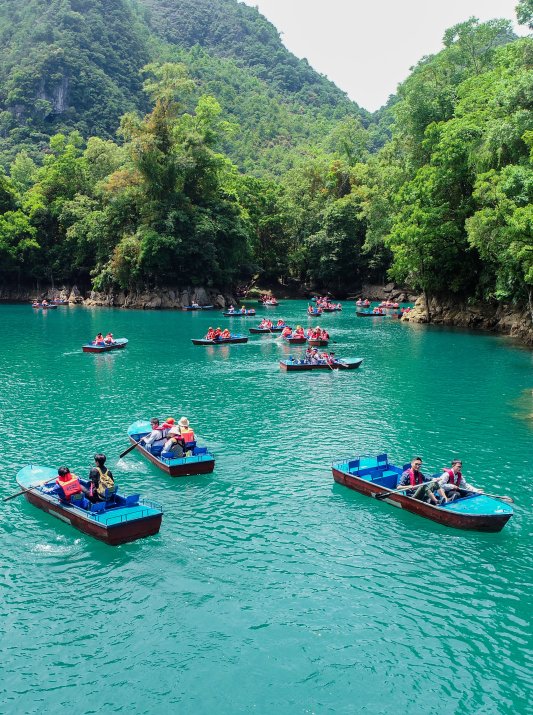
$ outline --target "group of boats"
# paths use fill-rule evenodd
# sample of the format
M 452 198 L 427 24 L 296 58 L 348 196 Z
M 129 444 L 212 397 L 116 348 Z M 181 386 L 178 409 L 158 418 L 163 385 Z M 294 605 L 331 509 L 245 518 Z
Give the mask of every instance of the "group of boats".
M 479 531 L 496 532 L 502 529 L 513 514 L 510 498 L 470 492 L 451 502 L 435 505 L 421 501 L 397 489 L 399 478 L 410 465 L 398 466 L 389 462 L 387 454 L 359 456 L 335 461 L 332 465 L 332 472 L 335 482 L 368 496 L 450 527 Z M 158 533 L 162 522 L 163 506 L 136 494 L 125 496 L 116 487 L 108 500 L 93 503 L 86 499 L 65 502 L 49 485 L 57 478 L 57 471 L 49 467 L 29 465 L 19 471 L 16 478 L 21 491 L 5 500 L 24 494 L 28 502 L 81 531 L 111 545 L 121 544 Z M 132 423 L 126 432 L 131 445 L 121 456 L 135 449 L 152 464 L 172 478 L 213 473 L 215 466 L 215 458 L 208 448 L 194 443 L 183 456 L 169 458 L 162 456 L 162 445 L 147 446 L 140 441 L 153 430 L 149 420 L 139 420 Z M 358 368 L 363 362 L 362 358 L 346 359 L 308 349 L 305 355 L 280 360 L 281 370 L 288 372 L 350 370 Z M 251 334 L 282 334 L 290 327 L 281 319 L 276 325 L 265 319 L 258 327 L 249 329 Z M 83 352 L 98 352 L 125 348 L 128 339 L 122 338 L 107 344 L 91 343 L 83 346 Z M 207 345 L 248 342 L 248 336 L 230 334 L 229 338 L 192 340 L 194 345 Z M 286 332 L 284 339 L 288 344 L 313 344 L 311 335 L 288 337 Z M 191 310 L 211 308 L 192 304 Z M 227 311 L 227 315 L 244 315 L 238 311 Z M 80 480 L 83 486 L 88 487 L 89 481 Z M 395 310 L 396 306 L 382 308 Z

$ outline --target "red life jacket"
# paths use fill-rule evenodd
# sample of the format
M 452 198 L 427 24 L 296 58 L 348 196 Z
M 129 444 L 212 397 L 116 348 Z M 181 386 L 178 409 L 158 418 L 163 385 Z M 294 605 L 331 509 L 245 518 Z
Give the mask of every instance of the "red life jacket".
M 61 487 L 64 493 L 66 498 L 70 498 L 73 495 L 82 492 L 81 486 L 78 477 L 71 473 L 69 473 L 62 478 L 58 477 L 55 482 Z
M 409 476 L 410 484 L 413 486 L 424 483 L 423 482 L 423 478 L 421 473 L 419 472 L 415 472 L 413 468 L 412 468 L 410 469 L 409 470 Z
M 459 471 L 456 475 L 452 469 L 447 469 L 443 470 L 448 474 L 449 479 L 448 483 L 452 485 L 459 486 L 462 479 L 462 473 L 460 472 Z

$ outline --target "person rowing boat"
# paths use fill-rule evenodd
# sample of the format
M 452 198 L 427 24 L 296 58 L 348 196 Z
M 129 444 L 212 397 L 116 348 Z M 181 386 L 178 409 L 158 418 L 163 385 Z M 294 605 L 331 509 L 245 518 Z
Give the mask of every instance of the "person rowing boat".
M 442 468 L 443 474 L 438 480 L 439 487 L 444 492 L 443 497 L 444 502 L 450 502 L 465 495 L 464 493 L 480 494 L 482 491 L 474 487 L 466 482 L 461 472 L 462 466 L 462 461 L 456 459 L 451 462 L 451 468 Z
M 421 501 L 426 501 L 436 506 L 440 503 L 434 493 L 437 489 L 442 499 L 446 500 L 445 492 L 437 481 L 425 476 L 420 470 L 422 463 L 422 457 L 414 457 L 410 463 L 410 468 L 403 472 L 396 487 L 399 488 L 410 484 L 414 488 L 405 491 L 405 494 Z

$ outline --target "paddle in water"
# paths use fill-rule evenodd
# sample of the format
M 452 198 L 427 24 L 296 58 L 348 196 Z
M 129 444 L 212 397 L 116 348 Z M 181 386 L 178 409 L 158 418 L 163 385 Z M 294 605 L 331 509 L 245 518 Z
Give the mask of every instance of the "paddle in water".
M 136 442 L 119 455 L 119 459 L 121 459 L 129 453 L 134 449 L 140 444 L 141 440 L 138 440 L 140 441 Z
M 43 481 L 32 485 L 14 494 L 4 498 L 3 499 L 4 502 L 8 501 L 17 497 L 36 487 L 40 487 L 55 481 L 58 478 L 55 476 L 47 481 Z

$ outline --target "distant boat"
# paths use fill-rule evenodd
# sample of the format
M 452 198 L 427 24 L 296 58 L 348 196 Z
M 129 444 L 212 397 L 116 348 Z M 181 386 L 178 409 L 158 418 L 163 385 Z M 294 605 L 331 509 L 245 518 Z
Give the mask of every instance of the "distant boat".
M 290 344 L 299 345 L 305 344 L 307 340 L 305 336 L 299 336 L 292 335 L 290 336 L 284 336 L 283 339 L 286 342 Z
M 381 313 L 375 313 L 370 310 L 366 310 L 368 311 L 356 311 L 356 315 L 359 317 L 388 317 L 386 313 L 385 312 Z
M 306 359 L 298 360 L 280 360 L 280 368 L 288 372 L 295 372 L 319 370 L 346 370 L 355 369 L 359 367 L 363 361 L 363 358 L 347 359 L 343 359 L 339 358 L 329 362 L 325 360 L 320 360 L 317 364 Z
M 235 334 L 229 338 L 203 339 L 192 339 L 193 345 L 201 345 L 205 346 L 214 345 L 230 344 L 247 343 L 248 341 L 248 337 L 243 335 Z
M 249 331 L 252 334 L 278 333 L 281 333 L 285 327 L 291 327 L 285 325 L 278 326 L 274 326 L 271 328 L 250 328 Z
M 50 309 L 57 309 L 58 305 L 51 303 L 46 304 L 38 303 L 32 303 L 32 308 L 39 309 L 47 310 Z
M 223 312 L 223 315 L 227 317 L 249 317 L 257 315 L 255 309 L 248 309 L 244 311 L 237 310 L 239 311 L 227 311 Z
M 312 347 L 324 347 L 328 345 L 329 343 L 329 339 L 319 338 L 314 338 L 308 337 L 307 340 L 308 345 Z
M 386 453 L 375 456 L 366 455 L 333 463 L 332 470 L 335 481 L 368 496 L 375 497 L 379 496 L 389 503 L 395 506 L 448 526 L 463 529 L 490 532 L 499 532 L 513 515 L 513 509 L 506 504 L 485 495 L 472 494 L 440 506 L 435 506 L 395 491 L 399 478 L 405 469 L 410 468 L 409 463 L 401 467 L 388 463 L 388 457 Z
M 213 310 L 215 306 L 211 305 L 203 305 L 194 304 L 187 306 L 183 306 L 182 310 L 188 311 L 205 310 Z
M 47 467 L 28 465 L 18 472 L 16 479 L 28 502 L 79 530 L 110 545 L 118 545 L 159 533 L 163 511 L 160 505 L 148 500 L 141 498 L 139 494 L 124 496 L 117 492 L 111 496 L 109 501 L 92 504 L 84 497 L 78 502 L 64 502 L 55 491 L 47 491 L 43 483 L 53 481 L 57 475 L 57 470 Z M 82 485 L 89 489 L 89 482 L 79 479 Z
M 111 343 L 100 345 L 91 343 L 82 345 L 83 352 L 90 353 L 98 353 L 111 351 L 125 348 L 128 343 L 128 339 L 120 338 Z
M 199 447 L 195 445 L 190 456 L 186 456 L 172 459 L 168 459 L 160 457 L 162 450 L 162 446 L 155 446 L 148 449 L 139 443 L 136 448 L 141 454 L 161 470 L 174 477 L 211 473 L 214 469 L 215 465 L 215 460 L 214 455 L 210 453 L 207 447 Z M 128 430 L 128 435 L 131 443 L 137 444 L 141 438 L 150 433 L 151 429 L 151 424 L 147 421 L 140 420 L 131 424 Z

